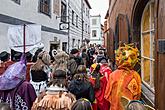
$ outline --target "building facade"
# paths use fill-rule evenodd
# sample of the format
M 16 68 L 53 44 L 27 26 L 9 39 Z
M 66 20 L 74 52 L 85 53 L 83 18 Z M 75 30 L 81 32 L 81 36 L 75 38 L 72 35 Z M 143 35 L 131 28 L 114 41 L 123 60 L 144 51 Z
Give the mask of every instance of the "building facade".
M 91 7 L 88 1 L 89 0 L 80 0 L 72 1 L 74 0 L 69 0 L 69 10 L 68 8 L 69 12 L 70 28 L 69 34 L 70 38 L 70 49 L 75 48 L 80 48 L 81 45 L 85 39 L 89 39 L 90 35 L 90 31 L 89 33 L 90 27 L 90 17 L 89 19 L 90 11 Z
M 148 104 L 155 107 L 156 109 L 157 110 L 164 110 L 165 108 L 165 98 L 163 92 L 164 94 L 165 88 L 165 81 L 163 65 L 165 62 L 165 36 L 164 38 L 165 30 L 165 24 L 165 12 L 164 14 L 165 8 L 165 1 L 163 0 L 126 0 L 128 1 L 120 0 L 110 0 L 109 3 L 109 10 L 106 18 L 108 19 L 106 21 L 108 25 L 109 25 L 104 32 L 104 34 L 108 34 L 106 36 L 106 42 L 108 46 L 109 50 L 113 49 L 113 52 L 109 51 L 111 58 L 114 58 L 114 50 L 118 48 L 120 42 L 127 43 L 136 43 L 136 44 L 140 51 L 141 60 L 140 65 L 139 65 L 134 69 L 140 70 L 139 72 L 141 76 L 142 80 L 142 99 Z
M 49 51 L 50 50 L 55 48 L 56 49 L 60 48 L 61 49 L 63 48 L 62 41 L 65 41 L 63 40 L 68 39 L 68 33 L 63 31 L 59 30 L 59 25 L 60 21 L 61 20 L 56 18 L 61 15 L 61 0 L 16 0 L 2 0 L 0 6 L 0 26 L 1 30 L 0 31 L 0 39 L 1 37 L 0 44 L 0 51 L 7 50 L 9 53 L 10 51 L 8 44 L 7 35 L 8 27 L 14 25 L 32 24 L 36 24 L 41 25 L 41 42 L 44 44 L 45 50 Z
M 90 16 L 91 31 L 90 38 L 90 44 L 98 44 L 103 45 L 103 39 L 102 32 L 101 19 L 101 15 L 96 15 L 94 16 Z
M 46 51 L 50 51 L 53 49 L 60 49 L 65 51 L 69 51 L 71 49 L 75 47 L 80 47 L 81 44 L 83 39 L 88 38 L 89 38 L 89 31 L 86 31 L 88 27 L 88 30 L 90 26 L 89 23 L 89 16 L 90 10 L 91 8 L 89 3 L 88 0 L 75 0 L 77 1 L 69 0 L 2 0 L 0 6 L 0 39 L 1 37 L 0 44 L 0 51 L 6 50 L 10 52 L 9 46 L 8 45 L 7 34 L 9 26 L 17 25 L 30 24 L 36 24 L 41 25 L 41 41 L 44 45 L 44 47 Z M 85 10 L 82 15 L 82 9 Z M 82 8 L 82 7 L 84 3 L 84 8 Z M 86 24 L 84 25 L 83 27 L 83 22 Z M 85 27 L 87 27 L 85 30 L 84 27 L 85 25 Z

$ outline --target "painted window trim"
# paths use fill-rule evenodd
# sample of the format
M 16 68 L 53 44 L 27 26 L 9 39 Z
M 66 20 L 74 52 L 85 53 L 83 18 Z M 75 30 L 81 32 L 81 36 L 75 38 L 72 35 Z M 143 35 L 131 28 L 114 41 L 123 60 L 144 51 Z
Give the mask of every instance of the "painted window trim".
M 143 22 L 142 24 L 144 17 L 144 13 L 148 7 L 149 5 L 149 10 L 150 12 L 148 13 L 152 14 L 151 9 L 151 5 L 153 2 L 151 1 L 149 2 L 148 3 L 145 8 L 142 15 L 141 26 L 141 65 L 142 69 L 141 73 L 142 77 L 142 80 L 145 85 L 146 86 L 152 90 L 154 93 L 154 82 L 153 78 L 154 79 L 153 77 L 154 71 L 152 70 L 155 59 L 153 57 L 154 53 L 153 55 L 153 50 L 152 48 L 154 44 L 154 40 L 153 37 L 152 37 L 155 31 L 156 30 L 151 27 L 152 26 L 151 22 L 151 18 L 150 16 L 149 22 L 149 30 L 145 31 L 143 31 Z M 143 41 L 142 37 L 146 34 L 150 34 L 150 57 L 148 57 L 143 55 Z M 146 59 L 150 61 L 150 80 L 149 84 L 150 83 L 149 85 L 145 80 L 144 82 L 144 74 L 143 70 L 144 72 L 143 67 L 144 66 L 143 63 L 144 65 L 143 60 Z M 153 87 L 151 86 L 152 84 L 153 86 Z M 151 16 L 153 15 L 149 15 Z

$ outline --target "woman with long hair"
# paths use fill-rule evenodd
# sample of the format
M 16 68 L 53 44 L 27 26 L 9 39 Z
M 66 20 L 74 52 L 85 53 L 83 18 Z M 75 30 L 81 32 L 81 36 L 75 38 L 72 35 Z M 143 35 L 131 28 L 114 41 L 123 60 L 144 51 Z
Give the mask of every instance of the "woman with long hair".
M 62 70 L 57 70 L 52 73 L 52 79 L 49 81 L 48 85 L 48 89 L 47 87 L 46 92 L 42 93 L 36 100 L 33 105 L 32 110 L 44 110 L 42 109 L 47 110 L 70 110 L 71 106 L 76 100 L 74 95 L 68 92 L 67 87 L 67 83 L 68 85 L 66 78 L 66 72 Z
M 31 81 L 30 81 L 32 85 L 33 85 L 36 91 L 36 93 L 37 95 L 44 90 L 45 90 L 47 81 L 48 81 L 48 77 L 50 76 L 50 71 L 49 67 L 50 61 L 50 57 L 48 53 L 44 51 L 43 51 L 38 54 L 38 58 L 35 64 L 33 65 L 32 65 L 31 69 L 30 73 L 31 71 Z
M 95 99 L 94 95 L 94 91 L 92 85 L 89 81 L 87 77 L 86 73 L 83 72 L 85 72 L 83 68 L 84 68 L 81 64 L 78 68 L 78 70 L 76 70 L 80 73 L 75 74 L 72 81 L 70 83 L 68 88 L 70 92 L 74 94 L 76 97 L 76 99 L 84 98 L 88 99 L 92 104 Z
M 106 89 L 107 81 L 105 76 L 99 72 L 100 70 L 100 65 L 98 64 L 93 65 L 93 67 L 94 67 L 92 72 L 91 75 L 90 79 L 89 77 L 91 84 L 92 82 L 93 89 L 94 87 L 95 96 L 96 100 L 94 104 L 93 102 L 93 109 L 95 110 L 99 110 L 97 109 L 102 110 L 108 110 L 109 108 L 109 102 L 104 98 L 104 94 Z

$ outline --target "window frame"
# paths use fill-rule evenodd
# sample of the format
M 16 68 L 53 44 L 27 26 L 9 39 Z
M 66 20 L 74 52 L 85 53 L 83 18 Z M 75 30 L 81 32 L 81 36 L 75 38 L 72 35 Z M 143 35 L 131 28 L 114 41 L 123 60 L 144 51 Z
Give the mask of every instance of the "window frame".
M 51 16 L 51 0 L 41 0 L 39 2 L 39 12 L 44 14 L 48 16 Z M 44 8 L 47 8 L 47 11 L 45 11 L 46 9 Z M 47 5 L 45 2 L 47 1 Z
M 73 37 L 72 42 L 72 48 L 76 47 L 75 46 L 75 39 Z
M 76 15 L 76 27 L 78 27 L 78 15 Z
M 98 19 L 94 18 L 92 20 L 92 25 L 97 25 L 97 20 Z M 94 23 L 94 21 L 95 21 L 95 22 Z
M 92 37 L 94 37 L 94 38 L 97 37 L 97 30 L 92 30 Z M 94 34 L 94 32 L 96 33 Z M 95 36 L 94 35 L 95 35 Z
M 62 49 L 63 51 L 67 51 L 67 42 L 62 42 Z
M 152 1 L 148 3 L 145 8 L 142 15 L 141 26 L 141 74 L 143 83 L 149 88 L 151 88 L 151 91 L 154 92 L 154 68 L 153 70 L 155 61 L 154 56 L 154 52 L 153 48 L 154 44 L 155 40 L 154 42 L 155 34 L 155 25 L 153 30 L 152 25 L 152 15 L 154 19 L 154 14 L 152 12 L 152 7 L 153 3 Z M 150 39 L 149 43 L 150 41 L 150 50 L 149 57 L 148 57 L 143 54 L 144 50 L 143 43 L 144 45 L 143 39 L 144 35 L 147 35 L 145 34 L 149 34 Z M 150 64 L 150 71 L 149 76 L 150 74 L 149 79 L 150 77 L 149 85 L 144 79 L 144 65 L 143 61 L 145 60 L 149 60 Z M 147 31 L 143 31 L 143 25 L 144 17 L 145 17 L 144 15 L 146 11 L 149 7 L 149 29 Z
M 73 9 L 72 12 L 72 24 L 75 25 L 74 22 L 75 17 L 74 19 L 74 17 L 75 13 Z
M 67 6 L 62 0 L 61 2 L 61 22 L 66 23 L 67 21 Z M 62 8 L 63 7 L 65 8 Z

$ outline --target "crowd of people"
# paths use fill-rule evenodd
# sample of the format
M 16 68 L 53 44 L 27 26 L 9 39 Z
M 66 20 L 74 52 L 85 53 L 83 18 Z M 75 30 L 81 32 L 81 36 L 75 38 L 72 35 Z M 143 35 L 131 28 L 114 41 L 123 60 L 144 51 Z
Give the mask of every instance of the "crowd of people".
M 112 68 L 112 62 L 110 62 L 106 53 L 106 49 L 101 46 L 97 45 L 92 45 L 88 47 L 82 46 L 80 50 L 75 48 L 71 50 L 69 54 L 63 51 L 58 50 L 54 50 L 51 52 L 47 52 L 42 49 L 38 49 L 33 56 L 30 52 L 25 53 L 25 54 L 18 52 L 10 60 L 10 54 L 4 51 L 0 53 L 0 110 L 146 110 L 154 110 L 140 101 L 141 95 L 141 79 L 138 73 L 133 70 L 135 65 L 139 61 L 138 56 L 139 56 L 138 49 L 133 45 L 124 45 L 120 46 L 116 53 L 116 68 Z

